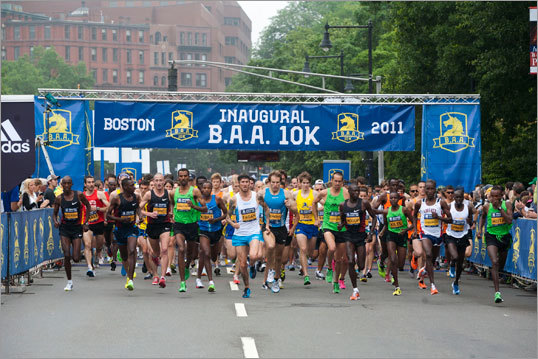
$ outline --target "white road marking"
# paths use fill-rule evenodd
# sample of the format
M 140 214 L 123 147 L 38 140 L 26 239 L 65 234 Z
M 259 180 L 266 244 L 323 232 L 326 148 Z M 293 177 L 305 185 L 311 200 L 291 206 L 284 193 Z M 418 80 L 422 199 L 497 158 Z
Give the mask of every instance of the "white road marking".
M 259 358 L 254 339 L 250 337 L 241 337 L 241 340 L 243 345 L 244 357 L 247 358 Z
M 229 282 L 230 286 L 230 289 L 233 291 L 238 291 L 239 289 L 238 285 L 236 284 L 232 281 Z
M 247 314 L 245 306 L 243 303 L 235 303 L 235 308 L 237 317 L 247 317 Z

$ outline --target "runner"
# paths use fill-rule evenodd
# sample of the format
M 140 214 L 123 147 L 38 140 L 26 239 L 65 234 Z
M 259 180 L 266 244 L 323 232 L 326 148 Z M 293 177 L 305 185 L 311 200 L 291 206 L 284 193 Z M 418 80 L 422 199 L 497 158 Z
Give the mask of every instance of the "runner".
M 154 189 L 145 194 L 140 204 L 141 214 L 148 217 L 148 223 L 146 231 L 152 248 L 155 254 L 160 253 L 161 273 L 160 281 L 157 276 L 154 277 L 153 284 L 158 284 L 162 288 L 166 288 L 166 283 L 165 274 L 168 261 L 168 243 L 170 239 L 170 231 L 172 226 L 170 219 L 171 204 L 173 200 L 173 194 L 164 189 L 164 177 L 161 173 L 157 173 L 154 177 Z M 146 204 L 148 205 L 146 210 Z
M 178 247 L 178 262 L 180 281 L 179 292 L 186 292 L 186 281 L 190 276 L 190 272 L 189 265 L 191 261 L 190 253 L 192 252 L 192 247 L 196 245 L 198 239 L 198 212 L 207 212 L 207 206 L 204 204 L 200 206 L 197 205 L 200 201 L 202 195 L 199 189 L 189 185 L 189 169 L 183 168 L 178 170 L 178 180 L 179 186 L 175 191 L 173 195 L 174 233 L 176 243 Z M 201 285 L 201 279 L 196 280 L 198 288 L 198 281 Z M 187 254 L 187 264 L 185 261 L 185 254 Z
M 337 228 L 340 230 L 345 226 L 346 230 L 345 234 L 347 255 L 346 262 L 348 262 L 349 272 L 350 277 L 353 288 L 353 293 L 349 300 L 356 300 L 360 299 L 359 290 L 357 284 L 357 273 L 354 266 L 358 264 L 358 270 L 362 271 L 365 265 L 365 242 L 368 236 L 366 232 L 366 211 L 373 219 L 373 226 L 376 226 L 376 213 L 373 211 L 369 202 L 359 198 L 359 189 L 357 185 L 353 183 L 348 186 L 349 197 L 346 201 L 340 204 L 339 209 L 341 221 Z M 341 289 L 345 288 L 344 283 L 339 283 Z M 341 244 L 337 244 L 337 253 L 339 245 Z
M 318 202 L 325 201 L 324 208 L 324 212 L 322 228 L 327 246 L 328 250 L 328 263 L 331 269 L 327 269 L 327 281 L 332 283 L 334 293 L 340 293 L 340 277 L 347 268 L 345 261 L 346 243 L 344 234 L 345 228 L 338 229 L 338 225 L 341 221 L 340 216 L 339 207 L 349 196 L 347 189 L 343 187 L 343 174 L 340 172 L 335 172 L 332 177 L 331 182 L 331 188 L 321 191 L 315 199 L 313 205 L 314 209 L 315 222 L 316 226 L 319 222 L 317 207 Z M 333 263 L 337 244 L 339 248 L 336 259 L 337 263 Z
M 446 236 L 447 249 L 451 254 L 451 258 L 456 262 L 455 279 L 452 285 L 454 295 L 460 295 L 459 281 L 463 267 L 463 262 L 465 258 L 465 254 L 466 248 L 470 245 L 467 234 L 469 229 L 473 222 L 473 214 L 468 205 L 464 201 L 464 194 L 462 190 L 456 190 L 454 194 L 454 200 L 450 205 L 450 211 L 452 218 L 452 223 L 448 225 Z
M 105 242 L 107 249 L 107 253 L 110 258 L 110 267 L 111 271 L 115 271 L 116 267 L 116 254 L 118 250 L 118 247 L 113 235 L 114 226 L 114 222 L 109 220 L 105 218 L 104 227 L 104 236 Z M 116 176 L 110 173 L 105 181 L 105 192 L 104 192 L 108 202 L 110 202 L 110 197 L 111 193 L 115 192 L 117 188 Z
M 140 214 L 140 218 L 137 225 L 138 227 L 137 245 L 141 250 L 143 254 L 144 264 L 143 262 L 142 272 L 144 273 L 149 272 L 144 278 L 146 280 L 151 279 L 157 274 L 155 264 L 153 260 L 154 255 L 152 251 L 148 240 L 146 231 L 147 227 L 147 217 Z M 139 188 L 134 191 L 142 199 L 149 190 L 149 180 L 144 178 L 140 181 Z M 145 208 L 147 210 L 147 203 Z
M 418 235 L 421 231 L 420 213 L 418 213 L 416 223 L 416 231 L 412 232 L 408 232 L 411 244 L 410 249 L 411 253 L 410 268 L 410 274 L 413 278 L 415 276 L 414 271 L 425 266 L 425 256 L 421 241 Z M 406 206 L 412 213 L 414 217 L 415 214 L 415 206 L 417 202 L 421 202 L 426 197 L 425 192 L 425 181 L 420 181 L 415 187 L 413 184 L 410 188 L 411 198 L 407 200 Z M 418 286 L 422 289 L 428 288 L 424 282 L 424 276 L 419 276 L 418 270 L 416 276 L 418 280 Z
M 483 231 L 484 225 L 486 225 L 485 238 L 488 255 L 491 261 L 491 273 L 495 289 L 494 302 L 499 303 L 503 302 L 499 287 L 499 271 L 504 269 L 508 251 L 511 247 L 512 239 L 510 232 L 512 225 L 512 203 L 509 201 L 502 200 L 503 190 L 502 186 L 493 186 L 490 193 L 490 197 L 491 203 L 484 204 L 482 213 L 476 235 L 481 239 Z
M 136 248 L 137 244 L 138 228 L 136 227 L 137 217 L 140 218 L 140 196 L 135 193 L 134 182 L 129 178 L 122 179 L 123 192 L 113 198 L 107 211 L 107 217 L 115 222 L 116 226 L 114 232 L 116 240 L 118 244 L 124 267 L 126 266 L 127 278 L 125 288 L 131 291 L 134 289 L 133 278 L 136 265 Z
M 240 283 L 239 278 L 239 274 L 240 268 L 235 265 L 236 261 L 237 253 L 236 249 L 233 245 L 232 240 L 235 228 L 232 225 L 228 224 L 226 219 L 223 231 L 225 239 L 226 256 L 232 263 L 233 281 L 236 285 Z M 229 205 L 230 201 L 236 194 L 240 192 L 238 177 L 236 174 L 232 178 L 232 185 L 226 189 L 229 190 L 223 195 L 223 200 L 227 205 L 228 211 L 228 215 L 232 221 L 236 221 L 236 216 L 235 212 L 230 212 Z
M 53 213 L 53 219 L 55 227 L 59 228 L 62 250 L 64 254 L 64 265 L 67 278 L 67 284 L 64 290 L 70 292 L 73 288 L 73 283 L 71 275 L 71 257 L 76 264 L 80 261 L 81 245 L 81 240 L 84 232 L 88 231 L 88 222 L 91 209 L 91 205 L 86 198 L 83 193 L 71 190 L 73 182 L 70 176 L 64 176 L 61 183 L 63 193 L 55 198 Z M 62 212 L 61 222 L 57 219 L 60 208 Z M 85 212 L 84 220 L 82 219 L 83 207 L 84 206 Z
M 237 252 L 237 257 L 243 280 L 244 286 L 243 298 L 249 298 L 251 293 L 249 286 L 249 276 L 247 272 L 247 254 L 250 258 L 252 264 L 258 259 L 258 254 L 262 238 L 259 225 L 259 208 L 258 204 L 262 204 L 257 199 L 256 193 L 250 190 L 250 176 L 243 174 L 238 177 L 240 192 L 230 199 L 227 221 L 235 229 L 232 239 L 232 243 Z M 236 213 L 236 221 L 231 219 L 231 213 Z
M 427 272 L 431 286 L 431 295 L 439 294 L 434 282 L 433 260 L 438 257 L 441 243 L 442 243 L 441 232 L 441 222 L 450 223 L 452 222 L 450 211 L 444 199 L 436 198 L 436 182 L 430 179 L 426 181 L 425 190 L 426 197 L 415 204 L 413 222 L 416 229 L 416 222 L 420 213 L 422 233 L 419 234 L 422 242 L 422 246 L 426 256 L 426 266 L 419 269 L 419 277 L 422 279 Z
M 386 236 L 387 240 L 387 247 L 390 258 L 390 271 L 392 274 L 393 280 L 393 284 L 395 288 L 393 295 L 397 296 L 401 295 L 401 291 L 398 279 L 398 271 L 399 263 L 404 262 L 407 250 L 407 232 L 414 229 L 413 221 L 411 211 L 399 204 L 401 197 L 399 193 L 395 192 L 390 192 L 390 200 L 391 206 L 383 211 L 384 223 L 386 223 L 380 235 L 383 236 L 387 232 Z M 411 227 L 407 226 L 411 223 Z
M 362 276 L 360 280 L 363 282 L 367 282 L 367 279 L 372 278 L 371 270 L 372 268 L 374 256 L 376 250 L 377 244 L 377 234 L 376 236 L 377 218 L 379 216 L 371 216 L 367 211 L 366 213 L 365 220 L 366 224 L 365 229 L 367 234 L 365 247 L 366 249 L 366 254 L 365 265 L 363 271 Z M 368 193 L 368 189 L 365 187 L 360 187 L 359 194 L 359 198 L 363 201 L 370 202 L 371 197 L 369 197 Z
M 227 212 L 226 206 L 221 198 L 212 193 L 212 182 L 205 182 L 202 186 L 201 193 L 202 202 L 207 208 L 207 212 L 201 214 L 200 220 L 198 222 L 200 230 L 200 234 L 199 238 L 200 244 L 200 256 L 196 284 L 196 288 L 204 288 L 201 281 L 202 269 L 205 267 L 209 282 L 208 292 L 215 292 L 215 286 L 213 280 L 211 268 L 211 259 L 217 264 L 218 258 L 218 245 L 221 238 L 222 230 L 222 225 L 221 221 L 226 218 Z
M 95 254 L 97 261 L 97 267 L 101 264 L 103 264 L 103 261 L 100 257 L 104 240 L 104 226 L 105 214 L 109 203 L 105 194 L 99 191 L 95 187 L 95 180 L 93 176 L 88 175 L 84 177 L 84 183 L 85 189 L 84 194 L 91 206 L 91 210 L 89 216 L 89 230 L 83 233 L 84 247 L 84 253 L 88 267 L 87 276 L 94 277 L 95 275 L 92 257 L 92 248 L 95 248 Z M 92 241 L 95 237 L 95 242 Z

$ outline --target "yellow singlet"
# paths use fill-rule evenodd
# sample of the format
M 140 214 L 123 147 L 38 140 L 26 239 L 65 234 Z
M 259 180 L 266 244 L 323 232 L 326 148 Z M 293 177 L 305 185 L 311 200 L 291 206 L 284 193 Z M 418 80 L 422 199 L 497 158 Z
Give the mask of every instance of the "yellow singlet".
M 297 209 L 299 213 L 299 223 L 312 225 L 315 223 L 312 208 L 314 198 L 313 194 L 313 190 L 310 189 L 308 196 L 304 198 L 301 191 L 298 191 L 297 198 Z

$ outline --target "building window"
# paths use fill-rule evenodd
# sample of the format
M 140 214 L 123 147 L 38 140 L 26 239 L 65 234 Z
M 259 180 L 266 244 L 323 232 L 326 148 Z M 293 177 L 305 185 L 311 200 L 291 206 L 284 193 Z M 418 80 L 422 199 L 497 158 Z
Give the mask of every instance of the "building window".
M 132 51 L 130 50 L 126 50 L 126 62 L 127 64 L 131 64 L 132 62 Z
M 159 54 L 158 52 L 154 52 L 154 65 L 158 65 L 159 63 Z
M 70 60 L 70 46 L 65 46 L 65 60 L 68 61 Z
M 102 48 L 102 62 L 105 63 L 108 61 L 108 53 L 107 48 Z
M 113 62 L 118 62 L 118 58 L 119 58 L 118 54 L 119 52 L 118 48 L 113 48 Z
M 202 34 L 202 45 L 205 46 L 207 45 L 207 34 L 203 33 Z
M 108 81 L 108 69 L 102 69 L 102 81 L 103 83 L 107 83 Z
M 95 82 L 97 82 L 97 69 L 91 69 L 91 71 L 90 71 Z
M 117 70 L 113 70 L 112 73 L 112 74 L 113 80 L 112 78 L 113 83 L 118 83 L 118 72 Z
M 91 30 L 91 38 L 92 40 L 96 40 L 97 38 L 97 29 L 96 27 L 92 27 Z
M 184 32 L 180 32 L 180 45 L 184 45 L 185 43 L 185 34 Z
M 104 28 L 102 28 L 101 31 L 101 39 L 104 41 L 108 40 L 107 39 L 107 30 Z
M 201 56 L 201 60 L 203 61 L 207 61 L 207 54 L 202 54 Z M 204 67 L 207 65 L 203 64 L 200 66 Z
M 165 65 L 166 63 L 166 54 L 165 52 L 161 52 L 161 65 Z
M 47 39 L 51 39 L 51 27 L 50 25 L 46 25 L 45 27 L 44 25 L 44 38 Z
M 162 76 L 161 79 L 161 86 L 165 87 L 166 85 L 166 80 L 167 80 L 165 76 Z
M 126 40 L 127 42 L 131 42 L 131 30 L 126 30 Z
M 84 49 L 83 47 L 79 47 L 78 50 L 78 59 L 79 61 L 83 61 L 84 57 Z
M 224 20 L 224 25 L 237 26 L 239 26 L 240 22 L 240 19 L 235 17 L 225 17 Z
M 192 54 L 190 53 L 185 54 L 186 56 L 186 60 L 192 60 Z M 192 63 L 188 63 L 190 64 L 187 64 L 187 66 L 192 66 Z
M 225 56 L 225 63 L 234 64 L 235 62 L 235 57 L 231 56 Z
M 140 64 L 144 64 L 144 51 L 139 51 L 139 62 Z
M 20 26 L 14 26 L 14 40 L 20 40 Z
M 154 86 L 158 86 L 159 82 L 159 80 L 158 76 L 154 76 L 153 80 L 153 84 Z
M 198 61 L 200 60 L 200 55 L 199 53 L 195 53 L 194 55 L 194 59 Z M 195 63 L 195 66 L 199 66 L 199 64 L 197 63 Z
M 138 79 L 139 84 L 144 84 L 144 71 L 140 70 L 142 71 L 139 71 L 139 81 Z
M 18 59 L 20 56 L 20 48 L 18 47 L 14 47 L 14 60 L 18 60 Z
M 112 37 L 113 41 L 117 41 L 118 40 L 117 31 L 118 30 L 114 29 L 112 31 Z
M 225 39 L 225 45 L 237 45 L 238 41 L 238 38 L 236 37 L 226 36 Z
M 91 61 L 97 61 L 97 49 L 94 47 L 92 47 L 91 50 Z
M 192 86 L 192 74 L 190 73 L 181 73 L 181 86 L 186 86 L 184 87 Z
M 155 35 L 155 44 L 159 44 L 157 43 L 161 42 L 161 34 L 160 32 L 156 32 Z
M 65 39 L 70 39 L 70 25 L 65 25 L 64 28 L 64 33 Z
M 187 45 L 192 45 L 192 34 L 193 33 L 189 32 L 187 34 Z
M 29 26 L 29 38 L 30 40 L 34 40 L 35 38 L 35 27 L 36 26 L 33 25 Z
M 168 54 L 168 59 L 169 61 L 173 61 L 174 59 L 173 58 L 173 54 L 174 53 L 170 52 Z
M 197 33 L 199 32 L 195 33 L 195 36 L 194 41 L 195 45 L 198 45 L 199 41 L 199 33 Z
M 131 84 L 132 82 L 132 72 L 131 70 L 127 70 L 126 73 L 126 82 L 127 84 Z
M 197 73 L 196 76 L 196 87 L 207 87 L 207 75 L 204 73 Z
M 83 38 L 83 26 L 78 26 L 78 40 L 82 40 Z
M 142 43 L 144 42 L 144 32 L 143 30 L 139 30 L 138 33 L 139 42 Z

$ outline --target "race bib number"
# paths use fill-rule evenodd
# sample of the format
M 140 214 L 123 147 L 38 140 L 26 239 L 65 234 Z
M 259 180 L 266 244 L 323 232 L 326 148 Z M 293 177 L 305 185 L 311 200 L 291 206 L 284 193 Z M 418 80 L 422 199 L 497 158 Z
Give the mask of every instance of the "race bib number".
M 340 223 L 340 213 L 338 212 L 330 212 L 329 221 L 331 223 Z
M 465 224 L 465 220 L 453 220 L 453 222 L 451 226 L 452 231 L 457 232 L 463 232 Z
M 179 211 L 190 211 L 191 209 L 191 207 L 185 202 L 189 199 L 183 198 L 179 198 L 177 201 L 176 206 L 176 210 Z
M 167 214 L 167 207 L 154 207 L 154 212 L 157 213 L 158 216 L 166 216 Z
M 207 212 L 209 213 L 201 213 L 200 220 L 203 221 L 209 221 L 209 220 L 214 218 L 212 211 L 211 213 Z
M 282 214 L 279 209 L 270 209 L 269 218 L 270 221 L 280 221 L 282 217 Z
M 313 219 L 313 214 L 311 210 L 300 210 L 299 213 L 299 219 L 302 221 L 308 221 Z
M 433 218 L 431 213 L 426 213 L 421 221 L 422 225 L 426 227 L 435 227 L 439 226 L 439 219 L 435 218 Z
M 98 213 L 95 211 L 91 211 L 89 217 L 89 222 L 94 222 L 98 220 L 99 218 Z
M 346 216 L 346 220 L 347 224 L 352 225 L 359 225 L 360 223 L 360 218 L 357 213 L 347 213 Z
M 491 222 L 492 226 L 498 226 L 503 225 L 506 223 L 504 218 L 499 211 L 491 214 Z
M 64 212 L 64 218 L 68 220 L 74 220 L 78 219 L 78 210 L 75 209 L 74 211 L 68 211 Z
M 256 209 L 254 208 L 245 208 L 247 209 L 242 209 L 240 212 L 243 222 L 249 222 L 254 221 L 257 219 L 256 216 Z
M 390 217 L 388 218 L 389 222 L 391 228 L 394 229 L 402 228 L 403 226 L 403 222 L 400 216 L 396 216 L 398 217 Z

